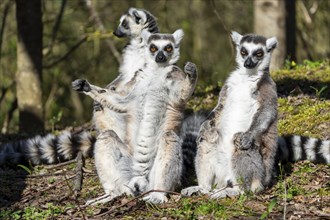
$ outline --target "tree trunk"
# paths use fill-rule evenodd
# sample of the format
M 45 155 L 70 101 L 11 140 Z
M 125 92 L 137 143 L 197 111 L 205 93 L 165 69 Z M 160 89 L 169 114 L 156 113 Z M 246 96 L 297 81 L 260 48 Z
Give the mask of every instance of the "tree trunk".
M 278 69 L 282 67 L 286 58 L 286 31 L 285 26 L 286 16 L 285 5 L 285 1 L 273 0 L 254 0 L 254 29 L 255 33 L 262 35 L 268 38 L 271 37 L 276 36 L 279 42 L 277 48 L 273 53 L 271 65 L 271 69 Z
M 17 63 L 16 82 L 17 96 L 19 111 L 19 129 L 24 132 L 35 133 L 44 129 L 42 95 L 41 83 L 42 77 L 42 21 L 41 0 L 16 0 L 16 13 L 18 38 L 17 45 Z

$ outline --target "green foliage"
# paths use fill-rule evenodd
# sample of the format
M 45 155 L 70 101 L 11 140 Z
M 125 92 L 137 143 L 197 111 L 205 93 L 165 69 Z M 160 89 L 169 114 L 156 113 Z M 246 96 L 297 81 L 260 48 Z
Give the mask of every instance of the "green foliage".
M 262 214 L 260 218 L 261 220 L 262 218 L 262 220 L 267 218 L 269 214 L 273 211 L 274 208 L 277 203 L 277 200 L 276 199 L 272 199 L 268 206 L 267 211 Z
M 65 208 L 60 206 L 56 206 L 51 203 L 49 203 L 45 205 L 44 209 L 40 208 L 32 207 L 27 207 L 23 210 L 14 211 L 8 210 L 4 210 L 0 211 L 0 218 L 5 220 L 20 219 L 32 220 L 39 219 L 46 219 L 53 218 L 57 216 L 65 211 Z
M 26 166 L 19 164 L 20 165 L 16 165 L 26 171 L 27 173 L 32 174 L 33 170 L 30 168 L 29 168 Z
M 314 99 L 306 97 L 299 98 L 295 97 L 288 98 L 279 98 L 279 107 L 280 119 L 278 123 L 279 134 L 293 134 L 302 135 L 320 138 L 326 136 L 330 125 L 330 102 L 325 100 Z
M 55 130 L 55 125 L 61 121 L 62 117 L 62 111 L 59 111 L 57 115 L 52 117 L 50 120 L 51 127 L 51 131 L 54 132 Z

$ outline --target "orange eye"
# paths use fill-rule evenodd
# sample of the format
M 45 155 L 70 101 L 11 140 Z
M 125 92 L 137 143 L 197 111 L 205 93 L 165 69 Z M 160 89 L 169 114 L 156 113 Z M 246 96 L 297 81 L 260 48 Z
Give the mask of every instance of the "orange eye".
M 158 50 L 157 47 L 156 47 L 152 45 L 152 47 L 151 45 L 149 50 L 153 53 L 157 51 Z
M 240 53 L 242 56 L 246 56 L 247 54 L 248 53 L 244 50 L 241 50 Z
M 166 50 L 168 53 L 172 52 L 173 49 L 172 46 L 168 46 L 167 45 Z
M 259 56 L 259 58 L 262 57 L 264 55 L 262 51 L 261 51 L 256 54 L 258 58 Z

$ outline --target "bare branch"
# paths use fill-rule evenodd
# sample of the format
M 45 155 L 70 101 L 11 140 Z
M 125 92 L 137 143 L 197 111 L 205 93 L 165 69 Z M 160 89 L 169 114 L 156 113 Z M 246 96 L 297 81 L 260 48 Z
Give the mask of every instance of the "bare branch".
M 52 32 L 51 38 L 49 43 L 48 44 L 47 54 L 51 52 L 57 35 L 57 33 L 59 29 L 63 16 L 65 7 L 67 0 L 62 0 L 61 7 L 56 19 Z
M 85 36 L 81 38 L 67 53 L 60 58 L 50 64 L 44 65 L 43 68 L 50 68 L 56 65 L 69 57 L 75 50 L 79 48 L 79 46 L 83 44 L 87 39 L 87 36 Z
M 74 187 L 75 194 L 76 193 L 80 191 L 82 187 L 83 171 L 83 165 L 84 163 L 82 153 L 80 150 L 77 155 L 76 162 L 77 160 L 76 173 L 76 177 Z
M 104 34 L 106 33 L 106 30 L 92 2 L 92 0 L 85 0 L 87 8 L 88 8 L 91 16 L 101 33 Z M 108 38 L 105 40 L 107 45 L 114 56 L 119 64 L 121 63 L 121 59 L 122 59 L 120 54 L 116 48 L 113 42 L 113 41 Z

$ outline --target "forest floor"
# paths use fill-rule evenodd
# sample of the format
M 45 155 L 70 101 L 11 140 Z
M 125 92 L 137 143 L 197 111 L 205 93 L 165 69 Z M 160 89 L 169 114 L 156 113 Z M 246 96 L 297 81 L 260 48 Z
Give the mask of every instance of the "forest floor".
M 0 219 L 319 219 L 330 219 L 330 165 L 322 165 L 304 161 L 285 165 L 280 170 L 277 181 L 272 187 L 256 195 L 247 193 L 237 197 L 211 200 L 203 196 L 183 197 L 176 193 L 170 193 L 168 203 L 160 205 L 147 204 L 139 198 L 120 197 L 106 204 L 95 206 L 84 206 L 87 200 L 102 195 L 103 190 L 99 183 L 95 169 L 93 159 L 89 158 L 84 161 L 82 190 L 76 190 L 77 164 L 75 160 L 63 164 L 35 166 L 35 167 L 20 166 L 14 169 L 0 168 Z M 290 62 L 286 69 L 271 74 L 278 86 L 279 100 L 279 134 L 295 134 L 324 139 L 330 139 L 330 69 L 329 60 L 319 62 L 305 62 L 302 66 Z M 218 85 L 197 88 L 194 98 L 189 102 L 189 107 L 196 111 L 215 106 L 219 89 Z

